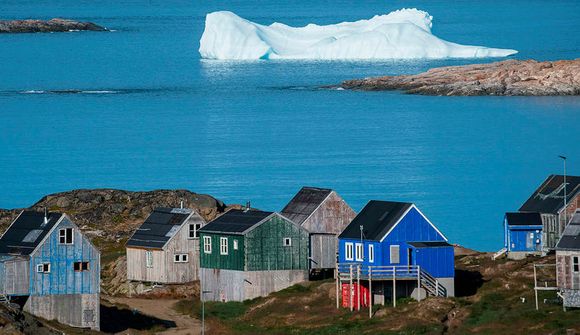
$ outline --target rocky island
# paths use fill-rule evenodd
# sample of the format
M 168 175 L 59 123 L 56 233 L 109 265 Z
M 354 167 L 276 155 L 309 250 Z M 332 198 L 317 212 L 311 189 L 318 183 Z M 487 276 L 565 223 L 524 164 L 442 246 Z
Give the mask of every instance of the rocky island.
M 0 20 L 0 33 L 27 33 L 50 32 L 88 31 L 107 31 L 107 29 L 103 27 L 90 22 L 82 22 L 57 18 L 49 20 Z
M 507 96 L 545 96 L 568 95 L 580 95 L 580 59 L 568 60 L 538 62 L 534 60 L 508 60 L 494 63 L 444 67 L 431 69 L 426 72 L 415 75 L 388 76 L 345 81 L 339 86 L 345 89 L 374 91 L 393 90 L 400 90 L 410 94 L 416 94 L 446 96 L 479 96 L 484 95 Z

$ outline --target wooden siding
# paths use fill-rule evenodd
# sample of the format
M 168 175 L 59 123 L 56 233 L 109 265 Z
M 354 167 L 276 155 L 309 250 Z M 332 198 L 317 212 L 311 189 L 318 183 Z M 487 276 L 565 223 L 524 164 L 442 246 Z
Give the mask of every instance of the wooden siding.
M 309 234 L 305 229 L 282 217 L 275 215 L 268 220 L 246 233 L 245 238 L 246 247 L 245 250 L 245 268 L 249 271 L 278 270 L 305 270 L 309 268 Z M 283 246 L 284 238 L 291 238 L 291 246 Z
M 152 267 L 146 267 L 146 253 L 148 250 L 144 248 L 139 248 L 127 247 L 126 251 L 127 255 L 127 280 L 172 284 L 170 283 L 184 283 L 198 280 L 199 276 L 199 263 L 200 259 L 199 254 L 200 247 L 199 238 L 189 238 L 189 224 L 199 223 L 201 220 L 203 226 L 204 221 L 197 213 L 193 213 L 174 235 L 172 239 L 168 241 L 163 250 L 155 249 L 150 249 L 152 256 Z M 174 262 L 174 254 L 188 254 L 188 262 L 178 263 Z
M 338 240 L 335 234 L 310 234 L 310 269 L 321 269 L 334 268 L 336 265 L 337 253 L 338 249 L 337 248 Z
M 357 215 L 354 211 L 336 192 L 332 191 L 319 207 L 302 223 L 302 227 L 306 228 L 310 233 L 325 233 L 340 234 L 353 219 Z
M 241 301 L 266 296 L 271 293 L 281 290 L 298 283 L 308 280 L 308 274 L 306 270 L 287 270 L 265 271 L 242 271 L 230 270 L 210 269 L 202 268 L 200 271 L 200 278 L 203 291 L 212 291 L 204 295 L 205 301 Z
M 560 234 L 560 228 L 557 221 L 557 216 L 553 214 L 541 214 L 542 222 L 543 226 L 542 231 L 542 248 L 546 251 L 554 248 L 558 241 Z
M 573 264 L 572 264 L 574 256 L 580 257 L 580 251 L 568 251 L 556 250 L 556 264 L 557 284 L 558 288 L 580 290 L 580 273 L 574 273 L 572 268 Z
M 30 295 L 76 294 L 92 294 L 100 292 L 100 253 L 82 233 L 66 216 L 52 231 L 39 246 L 37 250 L 31 255 L 29 270 L 30 274 Z M 59 229 L 63 228 L 73 228 L 73 244 L 69 245 L 59 244 Z M 74 262 L 82 262 L 89 262 L 89 271 L 74 271 Z M 51 269 L 50 273 L 40 273 L 36 271 L 37 265 L 44 263 L 51 263 Z
M 89 328 L 99 330 L 100 326 L 100 306 L 99 293 L 93 294 L 67 294 L 36 296 L 30 296 L 24 306 L 24 311 L 43 318 L 47 320 L 56 320 L 61 323 L 76 327 Z
M 244 243 L 244 236 L 240 235 L 228 234 L 202 233 L 200 237 L 200 249 L 201 267 L 204 268 L 225 269 L 234 270 L 244 270 L 245 266 L 245 259 L 244 252 L 245 248 Z M 221 255 L 220 250 L 220 240 L 223 236 L 228 239 L 228 255 Z M 211 237 L 211 253 L 205 253 L 204 251 L 203 240 L 205 236 Z M 234 241 L 238 241 L 238 249 L 234 251 Z
M 29 263 L 28 259 L 22 258 L 14 258 L 12 259 L 0 262 L 0 294 L 16 296 L 29 295 Z

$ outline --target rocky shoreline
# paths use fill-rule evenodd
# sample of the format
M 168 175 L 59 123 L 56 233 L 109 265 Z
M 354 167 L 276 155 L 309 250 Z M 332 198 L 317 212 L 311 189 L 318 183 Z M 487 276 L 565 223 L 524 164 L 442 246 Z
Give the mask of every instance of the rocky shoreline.
M 0 20 L 0 33 L 30 33 L 53 32 L 86 31 L 107 31 L 107 29 L 91 22 L 82 22 L 57 18 L 49 20 Z
M 373 91 L 401 90 L 409 94 L 416 94 L 442 96 L 481 96 L 485 95 L 504 96 L 539 96 L 580 95 L 580 59 L 567 60 L 539 62 L 534 60 L 509 60 L 487 64 L 481 64 L 435 68 L 416 75 L 388 76 L 345 81 L 339 86 L 343 89 Z

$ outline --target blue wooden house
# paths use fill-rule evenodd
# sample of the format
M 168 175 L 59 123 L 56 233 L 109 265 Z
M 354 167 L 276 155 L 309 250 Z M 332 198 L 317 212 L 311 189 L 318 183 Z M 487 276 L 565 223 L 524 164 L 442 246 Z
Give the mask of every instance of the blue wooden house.
M 513 212 L 511 213 L 506 213 L 504 220 L 504 246 L 507 251 L 510 258 L 521 258 L 528 254 L 542 254 L 542 232 L 543 226 L 541 214 L 534 212 Z
M 99 329 L 100 257 L 100 253 L 66 214 L 56 213 L 42 213 L 23 210 L 0 239 L 0 295 L 9 298 L 20 297 L 24 299 L 24 311 L 48 320 L 54 320 L 75 327 Z
M 389 297 L 396 303 L 396 297 L 411 296 L 420 300 L 428 295 L 447 296 L 454 296 L 454 250 L 445 237 L 414 204 L 410 203 L 372 200 L 368 203 L 339 236 L 339 246 L 338 285 L 348 281 L 349 286 L 356 280 L 358 285 L 368 289 L 374 303 L 380 302 Z

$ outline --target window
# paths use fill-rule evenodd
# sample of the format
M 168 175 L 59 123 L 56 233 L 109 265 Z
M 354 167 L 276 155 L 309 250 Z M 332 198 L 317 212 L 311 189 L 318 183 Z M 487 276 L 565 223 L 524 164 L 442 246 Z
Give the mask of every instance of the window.
M 187 263 L 188 261 L 188 254 L 174 254 L 174 262 L 177 263 Z
M 204 239 L 204 253 L 211 254 L 212 250 L 211 241 L 211 237 L 209 236 L 204 236 L 203 241 Z
M 287 237 L 286 236 L 283 240 L 283 246 L 291 246 L 291 238 Z
M 89 262 L 74 262 L 73 267 L 75 272 L 89 271 Z
M 148 268 L 152 268 L 153 266 L 153 262 L 152 251 L 146 251 L 146 267 Z
M 364 259 L 364 255 L 363 244 L 361 243 L 356 243 L 356 261 L 363 261 Z
M 234 250 L 238 250 L 238 240 L 233 240 L 233 248 Z
M 52 264 L 48 263 L 37 264 L 37 272 L 42 273 L 50 273 L 51 271 L 51 265 Z
M 390 248 L 390 263 L 392 264 L 396 264 L 400 263 L 400 246 L 398 245 L 391 245 Z
M 580 264 L 579 259 L 580 257 L 576 256 L 574 256 L 573 259 L 573 272 L 580 272 Z
M 228 238 L 226 237 L 220 237 L 220 254 L 223 255 L 228 255 Z
M 348 260 L 352 261 L 353 259 L 353 243 L 345 243 L 345 258 L 348 262 Z
M 369 244 L 368 247 L 368 254 L 369 262 L 372 263 L 374 262 L 374 246 L 373 244 Z
M 64 228 L 59 230 L 59 244 L 73 244 L 73 228 Z
M 198 223 L 193 223 L 195 224 L 189 224 L 189 233 L 188 237 L 191 239 L 199 237 L 197 236 L 197 232 L 201 227 L 202 226 Z

